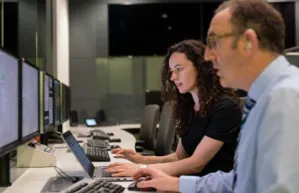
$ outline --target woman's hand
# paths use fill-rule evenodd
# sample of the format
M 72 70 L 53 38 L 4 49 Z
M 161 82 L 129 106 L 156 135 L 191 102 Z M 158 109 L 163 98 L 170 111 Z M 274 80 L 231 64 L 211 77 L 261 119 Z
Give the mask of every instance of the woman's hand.
M 115 177 L 131 176 L 138 171 L 138 170 L 140 166 L 139 164 L 131 163 L 113 163 L 109 165 L 108 166 L 106 170 L 105 168 L 105 172 L 110 173 L 112 173 L 112 176 Z
M 134 163 L 141 163 L 143 159 L 144 156 L 143 156 L 140 154 L 130 149 L 120 148 L 114 148 L 116 149 L 112 149 L 111 151 L 113 154 L 117 154 L 113 157 L 118 158 L 123 158 L 128 160 Z

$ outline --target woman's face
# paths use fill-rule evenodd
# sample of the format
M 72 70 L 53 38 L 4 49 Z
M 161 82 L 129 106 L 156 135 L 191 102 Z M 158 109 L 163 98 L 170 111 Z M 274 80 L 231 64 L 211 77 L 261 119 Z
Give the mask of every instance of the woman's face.
M 173 81 L 181 94 L 183 94 L 189 92 L 193 92 L 197 90 L 196 80 L 197 78 L 197 72 L 193 64 L 190 60 L 189 61 L 184 53 L 175 52 L 170 56 L 169 63 L 169 67 L 171 75 L 171 81 Z

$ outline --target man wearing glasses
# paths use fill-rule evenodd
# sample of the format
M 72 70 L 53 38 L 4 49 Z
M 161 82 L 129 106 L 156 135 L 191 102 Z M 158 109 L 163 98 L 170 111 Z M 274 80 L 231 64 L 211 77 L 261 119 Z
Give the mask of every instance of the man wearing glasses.
M 299 139 L 299 117 L 297 113 L 299 108 L 299 69 L 291 65 L 282 54 L 284 47 L 285 29 L 282 17 L 270 4 L 263 0 L 229 0 L 221 4 L 216 11 L 208 31 L 207 44 L 205 59 L 211 61 L 220 79 L 221 84 L 225 87 L 238 88 L 248 91 L 248 98 L 245 105 L 238 147 L 235 156 L 235 167 L 230 173 L 217 172 L 203 177 L 185 176 L 178 178 L 169 176 L 161 171 L 149 169 L 142 169 L 136 173 L 135 178 L 146 175 L 151 176 L 150 180 L 138 183 L 138 187 L 154 187 L 159 190 L 192 193 L 230 193 L 234 192 L 241 193 L 299 193 Z

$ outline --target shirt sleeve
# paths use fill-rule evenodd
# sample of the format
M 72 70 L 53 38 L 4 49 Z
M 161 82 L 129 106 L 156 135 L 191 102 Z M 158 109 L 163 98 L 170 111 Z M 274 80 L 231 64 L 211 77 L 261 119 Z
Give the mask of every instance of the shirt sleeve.
M 180 177 L 180 181 L 179 188 L 181 193 L 232 193 L 232 191 L 233 171 L 229 172 L 230 173 L 225 173 L 221 171 L 217 171 L 219 172 L 209 174 L 205 176 L 201 177 L 193 176 L 182 176 Z
M 257 158 L 256 162 L 257 164 L 256 173 L 257 193 L 298 193 L 299 187 L 299 155 L 298 150 L 299 146 L 299 142 L 298 138 L 299 134 L 299 117 L 298 113 L 299 103 L 299 92 L 291 88 L 284 88 L 272 93 L 270 98 L 265 102 L 264 115 L 260 125 L 257 145 Z
M 210 116 L 209 124 L 205 135 L 211 138 L 225 142 L 233 140 L 236 140 L 240 130 L 241 121 L 242 117 L 242 112 L 239 104 L 231 99 L 227 99 L 220 102 L 214 107 Z

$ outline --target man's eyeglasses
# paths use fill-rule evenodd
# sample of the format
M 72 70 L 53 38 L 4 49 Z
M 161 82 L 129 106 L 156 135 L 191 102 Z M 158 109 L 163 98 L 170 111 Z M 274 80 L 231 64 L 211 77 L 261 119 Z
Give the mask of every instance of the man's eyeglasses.
M 231 36 L 235 35 L 234 34 L 233 32 L 229 33 L 228 33 L 220 35 L 212 35 L 207 37 L 206 39 L 206 43 L 208 48 L 211 49 L 215 48 L 217 44 L 217 42 L 219 39 Z

